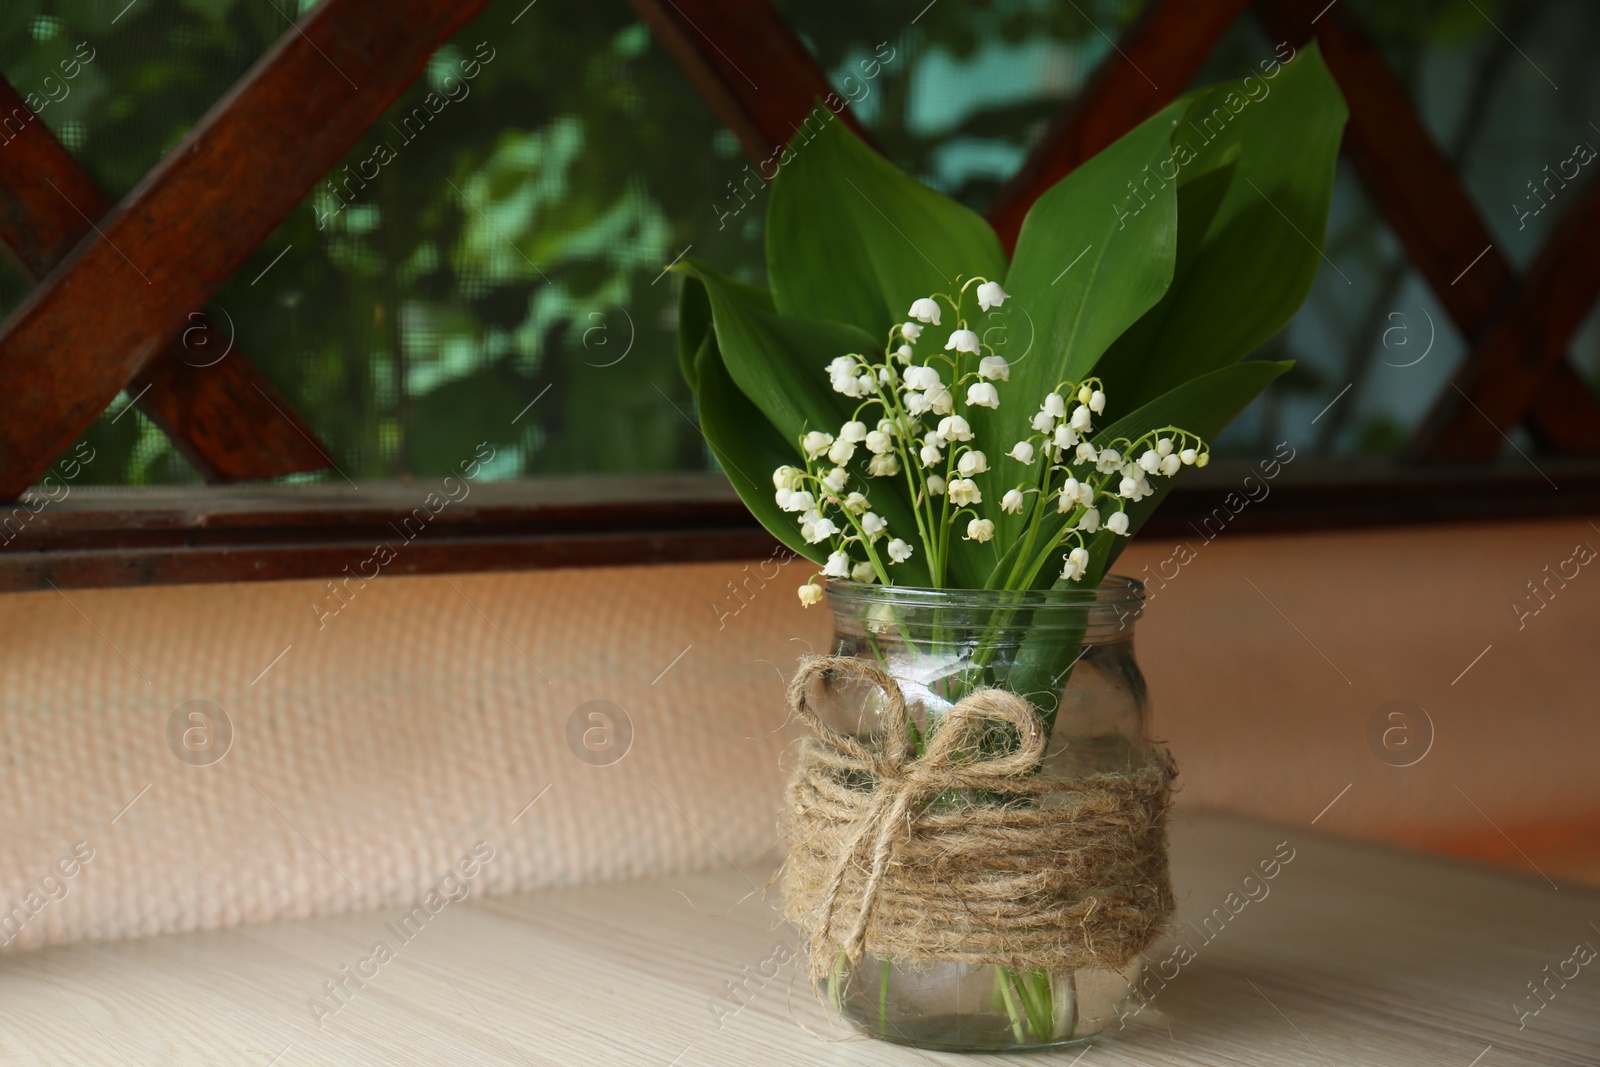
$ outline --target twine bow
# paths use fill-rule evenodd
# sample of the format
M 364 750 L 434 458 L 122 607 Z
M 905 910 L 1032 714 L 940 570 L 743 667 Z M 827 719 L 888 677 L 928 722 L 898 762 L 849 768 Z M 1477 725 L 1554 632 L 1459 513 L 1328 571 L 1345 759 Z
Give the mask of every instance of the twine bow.
M 840 944 L 852 962 L 859 960 L 884 876 L 899 842 L 911 836 L 915 806 L 941 793 L 960 789 L 1018 793 L 1019 780 L 1037 769 L 1048 740 L 1043 722 L 1026 699 L 993 687 L 976 691 L 956 703 L 943 717 L 921 757 L 910 756 L 910 720 L 903 691 L 886 671 L 867 661 L 845 657 L 806 656 L 788 689 L 789 707 L 812 727 L 818 741 L 844 762 L 869 769 L 876 781 L 874 793 L 828 880 L 811 939 L 811 955 L 814 965 L 826 957 L 847 876 L 870 854 L 870 865 L 857 912 Z M 814 679 L 831 672 L 858 677 L 878 687 L 886 697 L 882 752 L 826 724 L 807 703 L 806 692 Z M 1020 736 L 1020 743 L 1006 752 L 976 755 L 969 743 L 983 733 L 978 726 L 985 721 L 1011 724 Z

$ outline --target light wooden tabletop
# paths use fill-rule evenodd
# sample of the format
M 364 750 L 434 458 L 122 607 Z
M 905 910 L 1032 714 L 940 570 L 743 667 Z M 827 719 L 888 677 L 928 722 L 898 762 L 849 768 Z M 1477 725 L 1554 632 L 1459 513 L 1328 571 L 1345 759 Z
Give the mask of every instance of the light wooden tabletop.
M 721 1065 L 991 1063 L 1003 1057 L 936 1054 L 864 1040 L 832 1025 L 795 972 L 792 936 L 759 893 L 769 871 L 727 869 L 707 875 L 451 902 L 406 942 L 395 935 L 400 909 L 181 936 L 77 946 L 0 958 L 0 1064 L 214 1064 L 289 1067 L 300 1064 Z M 1155 952 L 1150 1004 L 1110 1038 L 1083 1049 L 1005 1058 L 1024 1064 L 1147 1065 L 1506 1067 L 1515 1064 L 1600 1064 L 1600 959 L 1583 962 L 1600 944 L 1600 892 L 1326 837 L 1309 830 L 1182 813 L 1174 830 L 1174 871 L 1182 907 L 1176 936 Z M 349 966 L 373 976 L 340 1000 L 325 991 Z M 393 958 L 373 957 L 381 940 Z

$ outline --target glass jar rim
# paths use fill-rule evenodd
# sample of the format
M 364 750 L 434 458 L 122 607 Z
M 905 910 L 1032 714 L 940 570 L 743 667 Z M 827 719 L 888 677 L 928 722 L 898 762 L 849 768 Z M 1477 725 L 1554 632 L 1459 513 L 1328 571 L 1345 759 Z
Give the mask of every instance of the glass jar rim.
M 826 586 L 830 606 L 836 608 L 858 605 L 888 605 L 896 607 L 988 608 L 1006 606 L 1119 609 L 1123 612 L 1142 610 L 1146 595 L 1144 583 L 1132 577 L 1108 574 L 1096 588 L 1024 590 L 937 588 L 860 583 L 841 579 L 827 579 Z

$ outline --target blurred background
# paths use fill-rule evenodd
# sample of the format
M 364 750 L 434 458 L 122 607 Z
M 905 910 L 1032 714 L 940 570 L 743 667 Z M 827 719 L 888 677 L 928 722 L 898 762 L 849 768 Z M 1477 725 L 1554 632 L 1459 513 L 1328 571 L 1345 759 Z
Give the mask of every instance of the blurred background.
M 738 143 L 626 4 L 543 4 L 497 0 L 436 56 L 422 77 L 215 297 L 240 344 L 323 440 L 340 468 L 355 481 L 444 475 L 487 436 L 497 452 L 484 477 L 697 471 L 711 468 L 674 355 L 676 279 L 661 270 L 685 249 L 761 283 L 764 206 Z M 775 5 L 822 63 L 886 156 L 915 176 L 981 210 L 1144 5 L 1136 0 L 970 0 L 932 4 L 916 21 L 890 5 L 786 0 Z M 1600 7 L 1577 0 L 1443 0 L 1402 4 L 1345 0 L 1375 36 L 1431 133 L 1451 158 L 1504 253 L 1523 269 L 1566 204 L 1542 212 L 1530 186 L 1583 142 L 1600 146 L 1600 71 L 1591 56 L 1600 34 Z M 39 116 L 113 198 L 123 197 L 313 1 L 139 0 L 109 20 L 123 0 L 9 0 L 0 10 L 0 70 L 20 92 L 47 101 Z M 1465 355 L 1461 337 L 1342 160 L 1320 277 L 1302 312 L 1262 355 L 1297 360 L 1296 368 L 1228 431 L 1218 449 L 1257 456 L 1285 439 L 1303 454 L 1337 459 L 1396 455 Z M 85 435 L 103 458 L 84 470 L 83 483 L 146 485 L 199 483 L 199 475 L 140 411 L 122 419 L 126 393 Z M 1273 51 L 1254 18 L 1241 18 L 1196 81 L 1237 77 Z M 447 104 L 424 126 L 404 121 L 464 58 L 481 64 L 470 83 L 449 82 Z M 1594 310 L 1568 350 L 1580 375 L 1600 377 L 1600 331 Z M 29 287 L 0 266 L 0 307 L 14 309 Z M 1520 427 L 1510 439 L 1532 455 L 1536 447 Z M 340 481 L 330 470 L 289 481 Z

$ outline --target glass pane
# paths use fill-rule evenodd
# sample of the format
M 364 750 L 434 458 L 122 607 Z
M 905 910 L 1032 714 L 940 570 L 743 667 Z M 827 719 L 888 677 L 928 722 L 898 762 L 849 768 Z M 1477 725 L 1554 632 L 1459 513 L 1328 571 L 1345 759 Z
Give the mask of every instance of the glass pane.
M 218 293 L 215 303 L 250 357 L 317 431 L 351 481 L 443 475 L 487 442 L 497 450 L 488 477 L 693 470 L 710 465 L 674 355 L 676 278 L 662 269 L 685 251 L 760 283 L 763 191 L 737 144 L 625 4 L 557 6 L 498 0 L 436 55 L 421 78 Z M 1056 112 L 1077 92 L 1141 9 L 1137 2 L 942 0 L 917 14 L 897 4 L 778 3 L 890 158 L 924 180 L 982 210 Z M 1600 36 L 1600 11 L 1578 0 L 1408 5 L 1346 0 L 1378 37 L 1432 133 L 1461 164 L 1465 181 L 1504 251 L 1524 266 L 1575 192 L 1546 180 L 1580 140 L 1600 145 L 1600 73 L 1584 54 Z M 92 0 L 13 0 L 0 10 L 0 72 L 40 104 L 40 117 L 114 197 L 131 188 L 287 27 L 288 0 L 138 0 L 124 8 Z M 1464 344 L 1347 167 L 1340 170 L 1324 268 L 1303 311 L 1262 354 L 1299 360 L 1297 368 L 1225 435 L 1223 448 L 1250 453 L 1282 438 L 1326 456 L 1396 453 L 1466 353 Z M 195 473 L 122 397 L 88 434 L 107 460 L 86 468 L 85 477 L 124 485 L 194 481 Z M 1232 29 L 1197 81 L 1234 77 L 1273 50 L 1249 17 Z M 1572 348 L 1591 380 L 1600 364 L 1593 327 Z M 13 308 L 26 292 L 19 279 L 0 271 L 0 301 Z M 332 472 L 296 480 L 341 480 Z

